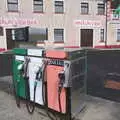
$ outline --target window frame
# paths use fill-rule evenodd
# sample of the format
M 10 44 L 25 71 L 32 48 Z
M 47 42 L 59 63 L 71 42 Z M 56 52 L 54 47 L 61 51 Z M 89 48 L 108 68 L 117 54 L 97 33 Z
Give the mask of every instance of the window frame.
M 64 36 L 65 36 L 64 28 L 54 28 L 54 42 L 57 43 L 61 42 L 64 43 Z M 58 33 L 57 34 L 55 34 L 55 32 L 58 32 L 58 30 L 61 30 L 61 33 L 58 35 Z M 59 36 L 62 38 L 61 40 L 56 40 L 56 37 L 59 37 Z M 62 35 L 61 37 L 60 35 Z M 56 30 L 57 30 L 57 31 Z M 56 35 L 56 36 L 55 36 Z
M 7 6 L 8 12 L 18 12 L 18 3 L 19 5 L 18 0 L 15 1 L 17 2 L 9 2 L 9 0 L 7 0 Z M 9 5 L 17 5 L 17 10 L 11 10 L 9 9 Z
M 44 7 L 43 9 L 44 3 L 44 1 L 43 0 L 37 1 L 41 3 L 35 3 L 36 0 L 33 0 L 33 12 L 36 13 L 43 13 L 44 11 Z M 40 6 L 40 9 L 42 6 L 42 9 L 36 10 L 35 11 L 35 6 Z
M 64 12 L 64 0 L 54 0 L 54 12 L 57 14 L 63 14 Z M 62 8 L 62 11 L 56 11 L 56 7 L 58 7 Z M 58 3 L 57 4 L 56 6 L 56 3 L 57 2 L 61 3 L 59 2 L 62 2 L 60 6 Z
M 97 6 L 97 14 L 100 15 L 105 15 L 105 4 L 103 3 L 98 3 Z M 103 11 L 103 13 L 101 13 L 101 12 L 101 7 Z M 101 6 L 102 5 L 104 6 Z
M 85 15 L 83 14 L 89 14 L 89 3 L 87 2 L 81 2 L 81 14 Z M 86 11 L 87 9 L 87 13 Z M 84 9 L 84 10 L 83 11 L 83 9 Z

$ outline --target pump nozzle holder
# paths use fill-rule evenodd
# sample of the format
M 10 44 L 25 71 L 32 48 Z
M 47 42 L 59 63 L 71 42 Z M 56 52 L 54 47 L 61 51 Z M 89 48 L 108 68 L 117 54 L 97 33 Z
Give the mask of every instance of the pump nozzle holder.
M 58 88 L 59 86 L 58 91 L 60 94 L 63 87 L 65 80 L 65 76 L 64 71 L 60 72 L 58 75 L 59 79 L 59 83 Z

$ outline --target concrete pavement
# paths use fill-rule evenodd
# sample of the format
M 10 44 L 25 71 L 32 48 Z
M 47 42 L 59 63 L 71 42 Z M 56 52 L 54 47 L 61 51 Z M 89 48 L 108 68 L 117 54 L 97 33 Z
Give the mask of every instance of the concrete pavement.
M 0 78 L 0 120 L 51 120 L 46 116 L 42 116 L 44 115 L 39 114 L 39 112 L 46 113 L 43 110 L 36 108 L 35 113 L 33 115 L 29 115 L 25 106 L 25 104 L 23 101 L 21 104 L 21 109 L 17 108 L 16 104 L 15 99 L 12 93 L 11 78 L 11 77 Z M 120 103 L 118 103 L 110 101 L 95 97 L 87 96 L 85 97 L 86 109 L 77 116 L 79 119 L 80 120 L 120 120 Z

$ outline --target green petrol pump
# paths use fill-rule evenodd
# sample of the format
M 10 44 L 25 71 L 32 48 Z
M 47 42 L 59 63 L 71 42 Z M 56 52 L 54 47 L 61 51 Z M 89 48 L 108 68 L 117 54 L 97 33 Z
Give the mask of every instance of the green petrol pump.
M 44 85 L 44 79 L 43 74 L 44 68 L 44 64 L 43 60 L 44 50 L 39 48 L 40 49 L 34 48 L 17 48 L 13 49 L 14 58 L 13 61 L 13 82 L 15 93 L 16 101 L 18 108 L 20 105 L 20 100 L 22 99 L 26 100 L 26 106 L 29 113 L 32 114 L 34 112 L 35 104 L 36 103 L 42 106 L 44 106 L 45 102 L 43 97 L 44 97 L 43 93 Z
M 27 50 L 22 48 L 16 48 L 14 49 L 13 50 L 14 55 L 13 62 L 13 83 L 16 97 L 19 98 L 21 98 L 26 99 L 26 95 L 25 90 L 26 90 L 25 85 L 25 79 L 24 79 L 22 71 L 23 71 L 23 67 L 25 60 L 25 58 L 27 54 Z

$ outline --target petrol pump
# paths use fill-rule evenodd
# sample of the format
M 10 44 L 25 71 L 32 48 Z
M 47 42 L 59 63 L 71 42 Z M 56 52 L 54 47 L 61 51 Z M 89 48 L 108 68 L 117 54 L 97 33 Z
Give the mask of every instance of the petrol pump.
M 46 106 L 44 107 L 48 116 L 49 117 L 53 120 L 58 117 L 55 116 L 58 115 L 62 115 L 62 119 L 60 120 L 70 120 L 76 116 L 84 107 L 85 105 L 83 100 L 81 99 L 84 97 L 85 91 L 85 87 L 86 65 L 86 58 L 84 50 L 80 49 L 56 49 L 24 48 L 17 48 L 13 50 L 15 55 L 13 65 L 13 79 L 17 98 L 21 99 L 22 98 L 26 100 L 26 106 L 29 113 L 31 114 L 34 112 L 35 106 L 36 103 L 41 106 Z M 50 116 L 52 112 L 54 117 L 54 118 Z
M 62 115 L 64 115 L 64 119 L 66 120 L 70 120 L 76 116 L 84 107 L 85 105 L 83 100 L 82 102 L 82 97 L 84 96 L 85 90 L 85 85 L 86 67 L 86 57 L 83 50 L 67 49 L 56 49 L 54 50 L 46 50 L 46 53 L 45 53 L 47 60 L 46 74 L 47 88 L 47 105 L 49 109 Z
M 27 49 L 27 57 L 29 60 L 28 68 L 29 84 L 30 97 L 30 101 L 32 101 L 34 105 L 36 103 L 43 106 L 45 104 L 44 91 L 45 90 L 44 87 L 45 89 L 44 82 L 44 75 L 43 77 L 44 67 L 45 67 L 44 64 L 43 58 L 44 54 L 44 50 L 42 49 Z M 30 111 L 33 112 L 33 111 L 34 110 Z
M 25 78 L 23 76 L 23 66 L 25 62 L 25 58 L 27 54 L 27 50 L 25 49 L 19 48 L 17 48 L 13 50 L 14 57 L 13 60 L 13 83 L 15 92 L 16 100 L 17 100 L 16 103 L 17 101 L 17 106 L 20 106 L 20 98 L 22 98 L 26 99 L 26 92 L 25 88 L 26 90 L 25 85 Z
M 36 103 L 43 106 L 45 101 L 44 96 L 44 84 L 43 74 L 44 66 L 43 57 L 44 53 L 43 49 L 31 48 L 17 48 L 13 50 L 15 55 L 13 62 L 13 80 L 15 88 L 16 96 L 16 98 L 19 98 L 19 102 L 21 98 L 22 98 L 26 100 L 26 106 L 29 113 L 32 114 L 34 111 L 35 105 Z M 17 101 L 18 104 L 18 99 L 16 99 Z

